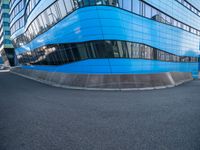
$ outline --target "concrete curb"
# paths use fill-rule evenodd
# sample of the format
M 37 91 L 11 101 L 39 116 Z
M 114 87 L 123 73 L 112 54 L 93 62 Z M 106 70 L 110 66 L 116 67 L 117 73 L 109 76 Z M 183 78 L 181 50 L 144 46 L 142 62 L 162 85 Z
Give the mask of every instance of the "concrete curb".
M 103 88 L 99 87 L 95 88 L 95 87 L 90 88 L 86 87 L 81 87 L 75 86 L 77 87 L 71 86 L 63 85 L 55 83 L 56 82 L 51 82 L 46 80 L 38 79 L 24 74 L 16 72 L 11 70 L 10 72 L 12 73 L 23 77 L 29 79 L 42 83 L 48 85 L 60 88 L 64 88 L 74 90 L 88 90 L 92 91 L 93 90 L 98 91 L 96 90 L 103 91 L 137 91 L 150 90 L 154 90 L 170 88 L 175 87 L 187 82 L 191 81 L 193 79 L 186 79 L 186 80 L 175 83 L 175 82 L 171 76 L 170 73 L 166 73 L 170 76 L 170 79 L 172 83 L 171 85 L 159 86 L 151 87 L 135 88 Z

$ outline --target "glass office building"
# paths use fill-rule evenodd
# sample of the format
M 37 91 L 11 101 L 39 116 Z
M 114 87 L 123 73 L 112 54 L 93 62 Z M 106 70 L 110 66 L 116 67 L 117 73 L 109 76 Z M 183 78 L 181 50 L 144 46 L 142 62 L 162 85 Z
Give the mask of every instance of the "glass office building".
M 200 47 L 200 1 L 194 0 L 100 0 L 11 0 L 10 5 L 10 19 L 11 37 L 17 56 L 18 62 L 22 68 L 40 70 L 50 72 L 72 73 L 83 74 L 155 74 L 163 72 L 191 72 L 195 78 L 198 76 L 198 59 Z
M 10 39 L 10 32 L 9 15 L 9 0 L 0 0 L 0 53 L 2 57 L 3 61 L 6 66 L 14 66 L 15 62 L 15 56 L 14 49 L 12 43 Z

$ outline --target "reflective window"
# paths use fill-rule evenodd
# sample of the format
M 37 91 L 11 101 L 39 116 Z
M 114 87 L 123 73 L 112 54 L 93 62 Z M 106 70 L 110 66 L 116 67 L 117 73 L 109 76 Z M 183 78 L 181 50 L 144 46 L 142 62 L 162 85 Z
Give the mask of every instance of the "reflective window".
M 46 11 L 42 13 L 41 16 L 42 19 L 44 24 L 44 28 L 48 28 L 47 27 L 49 23 L 49 21 L 47 17 Z
M 200 16 L 200 10 L 198 9 L 190 3 L 188 1 L 184 0 L 175 0 L 177 1 L 184 6 L 197 15 Z
M 71 0 L 64 0 L 65 5 L 68 13 L 72 12 L 73 8 L 73 6 Z M 77 2 L 76 1 L 75 4 L 77 8 L 78 6 Z
M 18 57 L 20 63 L 26 65 L 32 64 L 37 65 L 59 65 L 69 63 L 86 59 L 91 59 L 118 58 L 141 59 L 143 59 L 176 62 L 186 62 L 184 63 L 193 62 L 198 62 L 198 58 L 194 57 L 182 56 L 177 56 L 173 54 L 153 48 L 147 45 L 142 44 L 123 41 L 94 41 L 92 42 L 79 43 L 67 44 L 60 44 L 44 46 L 36 49 L 32 51 L 30 51 L 20 54 L 18 54 L 17 59 Z
M 89 6 L 90 4 L 90 0 L 83 0 L 84 7 L 85 6 Z
M 130 11 L 132 10 L 132 6 L 131 2 L 133 1 L 129 0 L 126 0 L 124 1 L 123 2 L 123 8 Z
M 151 14 L 152 16 L 151 11 L 151 7 L 148 5 L 143 6 L 145 7 L 145 17 L 150 18 L 151 18 Z
M 140 12 L 140 1 L 138 0 L 131 0 L 133 1 L 132 4 L 132 11 L 137 14 L 141 13 Z
M 25 18 L 27 19 L 33 10 L 36 6 L 41 0 L 30 0 L 26 8 L 25 13 Z
M 60 13 L 62 18 L 66 16 L 67 14 L 67 12 L 65 4 L 63 1 L 64 0 L 59 0 L 58 3 L 58 8 L 60 9 Z
M 19 1 L 17 5 L 15 6 L 10 14 L 12 14 L 10 16 L 10 20 L 13 20 L 15 16 L 21 12 L 24 8 L 24 0 L 20 0 L 22 1 Z

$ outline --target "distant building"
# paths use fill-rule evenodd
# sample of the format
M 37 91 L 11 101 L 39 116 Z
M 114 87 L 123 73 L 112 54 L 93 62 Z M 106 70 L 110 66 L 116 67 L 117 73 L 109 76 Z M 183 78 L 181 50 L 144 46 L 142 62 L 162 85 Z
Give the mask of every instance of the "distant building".
M 200 0 L 55 0 L 31 0 L 27 1 L 21 0 L 11 0 L 10 4 L 11 8 L 10 14 L 11 16 L 11 36 L 19 62 L 24 69 L 30 69 L 41 70 L 49 72 L 74 73 L 79 74 L 155 74 L 165 72 L 191 72 L 195 78 L 198 76 L 198 61 L 200 37 Z
M 10 23 L 9 6 L 9 1 L 11 0 L 0 0 L 0 51 L 4 64 L 8 66 L 14 66 L 15 62 L 15 54 L 13 46 L 10 39 Z

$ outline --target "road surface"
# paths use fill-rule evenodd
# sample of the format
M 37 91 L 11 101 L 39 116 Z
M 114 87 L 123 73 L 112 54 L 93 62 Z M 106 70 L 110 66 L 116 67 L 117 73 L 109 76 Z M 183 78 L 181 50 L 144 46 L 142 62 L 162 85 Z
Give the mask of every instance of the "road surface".
M 0 150 L 200 150 L 200 81 L 196 80 L 174 88 L 160 90 L 144 91 L 93 91 L 71 90 L 53 87 L 46 85 L 8 73 L 0 73 Z

